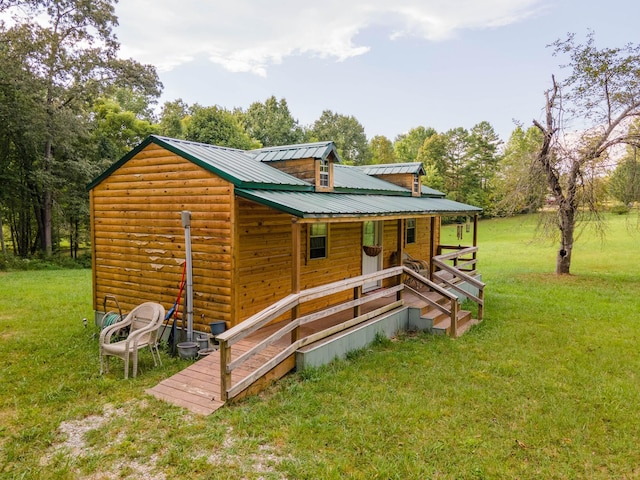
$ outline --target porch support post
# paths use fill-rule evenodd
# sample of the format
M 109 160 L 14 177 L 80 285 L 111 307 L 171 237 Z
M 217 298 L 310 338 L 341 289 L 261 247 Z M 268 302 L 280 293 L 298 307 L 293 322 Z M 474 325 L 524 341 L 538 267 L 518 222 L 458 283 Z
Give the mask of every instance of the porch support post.
M 435 270 L 433 263 L 433 258 L 436 247 L 435 243 L 436 241 L 436 237 L 435 233 L 436 229 L 436 217 L 431 215 L 430 222 L 430 241 L 429 256 L 428 260 L 429 264 L 429 280 L 433 281 L 433 274 Z
M 398 266 L 402 266 L 404 262 L 404 245 L 405 219 L 398 219 L 397 224 L 397 246 Z M 402 300 L 403 290 L 399 290 L 396 295 L 398 301 Z M 396 285 L 400 285 L 402 282 L 402 275 L 397 275 Z
M 477 247 L 478 224 L 478 214 L 474 214 L 473 233 L 473 247 Z M 473 252 L 473 259 L 477 259 L 477 252 Z
M 297 218 L 292 218 L 292 241 L 291 250 L 292 254 L 291 267 L 291 289 L 292 293 L 299 293 L 301 284 L 301 224 L 297 222 Z M 297 327 L 291 331 L 291 344 L 295 343 L 300 337 L 299 327 Z M 291 311 L 291 320 L 293 321 L 299 317 L 299 307 L 297 304 Z

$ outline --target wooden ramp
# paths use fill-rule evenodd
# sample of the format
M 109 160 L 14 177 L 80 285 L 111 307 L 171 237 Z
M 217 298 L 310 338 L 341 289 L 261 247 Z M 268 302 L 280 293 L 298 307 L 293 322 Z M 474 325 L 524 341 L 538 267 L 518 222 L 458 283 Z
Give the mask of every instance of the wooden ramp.
M 172 404 L 186 408 L 192 412 L 204 415 L 209 415 L 224 405 L 220 395 L 220 363 L 219 352 L 215 351 L 169 378 L 164 380 L 154 387 L 147 390 L 148 394 Z
M 205 357 L 196 361 L 171 377 L 164 380 L 154 387 L 147 390 L 148 394 L 172 404 L 185 408 L 194 413 L 205 415 L 209 415 L 224 405 L 221 393 L 221 364 L 219 351 L 215 351 Z M 234 370 L 233 379 L 241 379 L 249 375 L 259 367 L 266 364 L 278 354 L 290 346 L 290 339 L 282 338 L 275 343 L 266 347 L 253 357 Z M 271 335 L 281 327 L 278 323 L 262 328 L 233 345 L 232 360 L 236 359 Z M 301 337 L 323 330 L 351 318 L 352 312 L 343 311 L 303 325 L 300 330 Z M 395 293 L 390 295 L 375 299 L 363 308 L 363 313 L 396 301 Z M 422 309 L 428 304 L 410 292 L 404 294 L 405 304 Z M 429 297 L 437 297 L 437 294 L 429 293 Z M 274 379 L 283 376 L 279 374 Z
M 159 383 L 158 385 L 146 390 L 148 394 L 172 404 L 188 409 L 192 412 L 204 415 L 209 415 L 224 405 L 220 391 L 221 387 L 220 356 L 219 351 L 216 350 L 203 358 L 194 362 L 183 370 Z M 251 373 L 253 369 L 267 361 L 286 347 L 285 343 L 269 347 L 246 363 L 244 367 L 238 368 L 236 377 L 241 378 Z M 232 357 L 234 359 L 250 349 L 269 335 L 275 329 L 275 325 L 260 330 L 234 345 L 234 349 Z

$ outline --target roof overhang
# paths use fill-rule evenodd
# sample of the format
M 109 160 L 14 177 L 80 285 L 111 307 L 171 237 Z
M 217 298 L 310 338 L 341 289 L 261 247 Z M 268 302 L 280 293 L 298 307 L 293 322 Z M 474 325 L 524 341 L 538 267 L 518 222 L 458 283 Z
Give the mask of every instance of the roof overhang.
M 444 215 L 472 215 L 480 213 L 482 209 L 469 205 L 442 198 L 393 196 L 326 193 L 271 191 L 244 189 L 235 188 L 235 193 L 239 196 L 292 215 L 298 218 L 300 222 L 309 223 L 320 221 L 334 222 L 343 221 L 355 221 L 363 218 L 374 219 L 411 218 L 421 216 Z

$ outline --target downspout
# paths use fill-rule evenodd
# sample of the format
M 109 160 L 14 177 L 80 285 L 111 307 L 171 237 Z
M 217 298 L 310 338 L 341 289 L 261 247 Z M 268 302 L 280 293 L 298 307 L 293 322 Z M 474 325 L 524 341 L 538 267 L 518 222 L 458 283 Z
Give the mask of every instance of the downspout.
M 185 239 L 186 283 L 186 304 L 187 328 L 187 342 L 191 342 L 193 339 L 193 288 L 192 265 L 191 232 L 190 233 L 191 211 L 181 211 L 182 224 L 185 230 Z

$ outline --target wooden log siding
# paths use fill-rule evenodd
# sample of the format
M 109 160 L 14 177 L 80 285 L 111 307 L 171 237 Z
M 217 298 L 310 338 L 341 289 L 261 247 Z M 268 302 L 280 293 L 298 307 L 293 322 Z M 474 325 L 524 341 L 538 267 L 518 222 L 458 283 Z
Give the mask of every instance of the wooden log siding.
M 238 199 L 239 258 L 238 275 L 235 285 L 239 296 L 237 323 L 262 310 L 291 293 L 292 216 L 244 199 Z M 361 238 L 362 224 L 358 222 L 330 224 L 328 242 L 329 254 L 328 258 L 311 260 L 307 258 L 308 225 L 301 225 L 300 272 L 300 289 L 307 289 L 361 274 Z M 303 314 L 350 299 L 350 294 L 343 292 L 337 295 L 306 304 L 299 314 Z
M 430 257 L 431 241 L 431 237 L 430 233 L 431 227 L 431 217 L 418 217 L 416 220 L 416 242 L 412 244 L 406 244 L 406 232 L 403 232 L 403 237 L 405 240 L 405 251 L 414 258 L 428 261 Z
M 306 159 L 300 159 L 290 160 L 274 161 L 267 163 L 271 166 L 302 180 L 306 181 L 313 185 L 316 185 L 316 164 L 314 158 L 310 158 Z
M 301 289 L 304 290 L 349 278 L 358 276 L 362 274 L 362 223 L 357 221 L 352 223 L 339 223 L 329 224 L 328 251 L 328 257 L 323 259 L 308 259 L 307 245 L 309 225 L 305 225 L 302 230 L 302 245 L 301 254 L 303 258 L 301 264 Z M 308 302 L 301 306 L 300 311 L 301 315 L 349 300 L 353 298 L 353 292 L 344 291 L 324 298 L 317 301 Z
M 414 175 L 409 173 L 402 174 L 391 174 L 377 175 L 377 177 L 381 179 L 399 186 L 408 189 L 409 191 L 413 191 L 413 181 Z
M 431 219 L 434 217 L 416 217 L 416 243 L 412 244 L 408 244 L 404 243 L 404 251 L 415 258 L 428 261 L 433 256 L 429 254 L 430 250 L 435 251 L 438 247 L 431 244 Z M 398 220 L 388 220 L 384 222 L 383 231 L 383 267 L 386 269 L 394 266 L 395 254 L 397 250 L 397 236 Z M 435 239 L 439 238 L 439 217 L 435 216 L 437 228 Z M 385 279 L 383 286 L 388 287 L 393 284 L 393 279 Z M 406 242 L 406 232 L 402 232 L 401 238 Z
M 115 294 L 124 310 L 130 310 L 136 305 L 145 301 L 157 301 L 170 309 L 176 298 L 184 264 L 184 229 L 181 223 L 180 211 L 187 210 L 192 212 L 191 236 L 192 240 L 194 297 L 194 329 L 208 332 L 208 323 L 214 320 L 231 321 L 232 280 L 231 275 L 231 215 L 233 188 L 228 182 L 184 159 L 156 145 L 150 145 L 119 168 L 91 191 L 94 261 L 94 308 L 100 312 L 105 294 Z
M 291 292 L 291 216 L 251 201 L 237 197 L 237 224 L 239 244 L 237 254 L 237 277 L 234 284 L 238 298 L 236 303 L 237 307 L 235 322 L 239 322 L 262 310 Z

